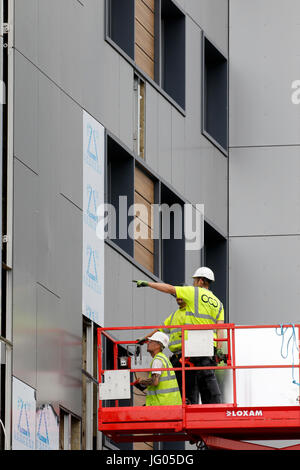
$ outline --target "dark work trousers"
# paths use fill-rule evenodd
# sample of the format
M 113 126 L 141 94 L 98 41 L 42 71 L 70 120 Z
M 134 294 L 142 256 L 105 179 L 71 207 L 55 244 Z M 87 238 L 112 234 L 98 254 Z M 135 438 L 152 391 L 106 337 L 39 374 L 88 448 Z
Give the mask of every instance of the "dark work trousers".
M 185 373 L 185 387 L 186 397 L 187 403 L 192 404 L 197 404 L 199 400 L 198 399 L 198 392 L 195 371 L 192 371 L 191 368 L 185 367 L 190 370 Z M 182 367 L 182 363 L 180 362 L 181 354 L 173 354 L 170 359 L 170 361 L 174 368 Z M 180 391 L 182 397 L 183 396 L 182 391 L 182 371 L 175 371 L 176 377 Z
M 193 368 L 186 367 L 185 379 L 186 399 L 192 404 L 199 404 L 199 394 L 201 395 L 201 404 L 217 403 L 221 403 L 221 394 L 214 370 L 199 370 L 194 371 Z M 194 357 L 190 359 L 196 367 L 216 366 L 216 363 L 212 357 Z M 174 368 L 182 366 L 180 361 L 181 355 L 172 355 L 170 360 Z M 175 371 L 181 394 L 182 396 L 182 375 L 181 371 Z
M 212 368 L 207 370 L 201 370 L 195 371 L 196 381 L 195 387 L 200 394 L 202 404 L 208 404 L 221 403 L 221 394 L 218 382 L 216 378 L 215 372 Z M 214 367 L 217 365 L 215 361 L 212 357 L 194 357 L 190 359 L 194 363 L 195 367 Z

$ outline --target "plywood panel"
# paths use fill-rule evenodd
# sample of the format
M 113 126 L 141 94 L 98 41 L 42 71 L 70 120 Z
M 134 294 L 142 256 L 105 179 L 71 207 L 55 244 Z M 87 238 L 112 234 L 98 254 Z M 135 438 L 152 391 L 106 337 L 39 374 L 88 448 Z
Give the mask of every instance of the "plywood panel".
M 141 245 L 153 254 L 154 254 L 154 248 L 153 231 L 137 217 L 135 219 L 135 237 L 134 235 L 135 240 L 138 240 Z
M 155 0 L 142 0 L 144 4 L 146 4 L 148 7 L 149 8 L 154 12 L 155 8 Z
M 155 54 L 154 49 L 155 43 L 154 39 L 155 31 L 154 29 L 155 25 L 154 2 L 145 2 L 141 0 L 136 0 L 135 9 L 135 60 L 137 65 L 153 79 L 154 79 L 154 56 Z
M 147 54 L 152 61 L 154 61 L 154 36 L 147 31 L 139 22 L 140 21 L 136 21 L 136 34 L 135 38 L 136 42 L 136 46 L 137 44 L 141 50 Z
M 136 208 L 136 214 L 139 219 L 151 228 L 153 229 L 153 218 L 152 209 L 150 203 L 139 194 L 135 191 L 135 204 L 142 205 L 145 207 L 142 211 L 138 211 L 138 208 Z
M 135 241 L 134 248 L 135 258 L 137 262 L 138 262 L 147 269 L 151 272 L 154 272 L 154 257 L 152 253 L 145 248 L 137 241 Z
M 136 0 L 135 18 L 143 25 L 146 30 L 154 36 L 154 27 L 155 23 L 154 18 L 154 12 L 149 9 L 147 5 L 141 0 Z
M 139 67 L 153 79 L 154 79 L 154 61 L 150 59 L 144 51 L 136 44 L 135 53 L 135 61 L 138 67 Z
M 144 173 L 138 168 L 136 166 L 135 171 L 135 191 L 141 195 L 147 201 L 152 204 L 154 203 L 154 182 Z

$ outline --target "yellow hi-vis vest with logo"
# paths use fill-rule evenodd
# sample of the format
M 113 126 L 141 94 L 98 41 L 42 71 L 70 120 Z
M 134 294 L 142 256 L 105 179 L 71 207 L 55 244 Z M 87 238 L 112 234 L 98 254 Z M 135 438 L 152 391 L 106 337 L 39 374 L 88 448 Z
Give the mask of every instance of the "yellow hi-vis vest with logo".
M 204 288 L 189 286 L 175 287 L 176 291 L 176 297 L 184 300 L 186 304 L 186 314 L 185 324 L 188 325 L 215 324 L 219 321 L 224 321 L 224 310 L 223 305 L 219 299 L 209 290 Z M 218 337 L 215 333 L 215 339 Z
M 159 330 L 169 335 L 169 343 L 168 348 L 172 353 L 181 352 L 182 347 L 181 344 L 181 340 L 182 332 L 181 328 L 164 328 Z M 179 309 L 169 316 L 164 322 L 164 326 L 179 325 L 185 325 L 186 317 L 186 308 L 182 309 Z
M 158 386 L 148 386 L 147 389 L 146 406 L 166 406 L 181 405 L 182 401 L 181 396 L 176 377 L 175 372 L 171 370 L 167 371 L 161 371 L 160 379 Z M 151 363 L 150 367 L 152 367 L 153 361 L 157 359 L 161 360 L 162 364 L 162 368 L 171 368 L 173 367 L 168 358 L 162 353 L 156 354 Z M 151 378 L 152 374 L 156 372 L 154 368 L 153 370 L 149 372 L 149 378 Z

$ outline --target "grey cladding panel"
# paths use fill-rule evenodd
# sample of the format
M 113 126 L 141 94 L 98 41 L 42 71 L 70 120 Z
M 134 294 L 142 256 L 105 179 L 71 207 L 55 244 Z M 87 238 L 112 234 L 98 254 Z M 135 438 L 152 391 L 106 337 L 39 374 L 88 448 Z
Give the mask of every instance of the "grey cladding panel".
M 171 130 L 171 106 L 164 98 L 160 96 L 158 103 L 158 171 L 161 177 L 170 183 L 171 183 L 171 166 L 172 162 L 171 153 L 172 149 Z
M 62 193 L 79 207 L 82 208 L 83 190 L 82 186 L 83 176 L 82 153 L 83 144 L 82 123 L 82 109 L 64 93 L 60 93 L 60 114 L 61 118 L 59 155 L 59 175 L 60 181 L 59 192 Z
M 229 276 L 230 321 L 239 324 L 274 324 L 299 322 L 298 306 L 300 301 L 300 289 L 299 285 L 300 267 L 300 236 L 287 236 L 285 237 L 240 237 L 230 239 L 230 246 L 229 259 L 230 263 Z
M 172 108 L 172 152 L 171 177 L 172 184 L 181 194 L 185 194 L 185 183 L 184 179 L 185 165 L 185 120 L 183 116 L 174 108 Z
M 300 191 L 299 187 L 300 173 L 299 147 L 265 147 L 263 148 L 232 149 L 230 157 L 230 235 L 287 235 L 300 233 L 300 220 L 295 214 L 300 214 Z
M 38 73 L 31 63 L 26 60 L 23 56 L 16 51 L 15 54 L 15 94 L 14 117 L 15 121 L 14 130 L 14 154 L 35 172 L 38 172 L 38 152 L 37 141 L 38 131 L 37 127 L 38 117 Z
M 148 165 L 156 172 L 158 172 L 158 166 L 159 162 L 158 155 L 158 118 L 157 120 L 158 112 L 158 102 L 159 98 L 158 93 L 154 90 L 152 86 L 147 83 L 146 86 L 146 133 L 145 148 L 146 146 L 145 155 L 145 159 Z
M 299 42 L 300 35 L 299 26 L 300 5 L 298 0 L 290 0 L 285 8 L 281 0 L 256 0 L 249 2 L 242 2 L 238 0 L 231 0 L 230 5 L 230 107 L 231 111 L 230 122 L 230 146 L 258 146 L 300 144 L 300 106 L 294 105 L 291 100 L 292 90 L 291 86 L 293 81 L 299 78 L 299 57 L 294 46 Z
M 38 231 L 38 281 L 57 294 L 59 294 L 59 286 L 57 280 L 57 266 L 59 261 L 58 254 L 58 240 L 57 236 L 58 220 L 58 208 L 57 201 L 59 176 L 60 130 L 60 95 L 54 84 L 40 74 L 39 79 L 39 98 L 38 121 L 38 140 L 39 162 L 40 175 L 39 176 L 39 191 L 38 204 L 39 208 Z
M 36 63 L 38 56 L 37 34 L 38 22 L 38 3 L 41 3 L 40 0 L 28 0 L 25 2 L 22 0 L 14 0 L 15 9 L 14 13 L 15 27 L 15 45 L 18 50 L 33 62 Z
M 227 55 L 228 47 L 228 4 L 229 0 L 185 0 L 185 9 L 208 36 L 208 37 L 223 54 Z
M 13 249 L 13 290 L 14 294 L 13 299 L 13 331 L 14 343 L 13 366 L 13 374 L 36 389 L 36 275 L 36 238 L 37 216 L 37 176 L 20 162 L 15 159 L 14 164 L 14 226 Z

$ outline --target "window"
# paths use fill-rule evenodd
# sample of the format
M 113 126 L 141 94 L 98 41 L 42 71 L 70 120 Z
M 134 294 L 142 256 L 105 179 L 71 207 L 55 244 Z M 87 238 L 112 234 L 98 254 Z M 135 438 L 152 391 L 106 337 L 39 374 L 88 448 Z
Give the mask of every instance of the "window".
M 185 16 L 175 5 L 171 0 L 163 0 L 161 4 L 161 87 L 185 110 Z
M 149 75 L 153 81 L 155 77 L 155 0 L 135 0 L 135 59 L 136 63 L 143 71 Z
M 97 363 L 97 326 L 87 318 L 83 317 L 82 355 L 82 370 L 83 374 L 82 385 L 82 401 L 83 405 L 82 410 L 82 446 L 84 450 L 96 450 L 101 447 L 101 442 L 98 443 L 100 436 L 98 432 L 98 417 L 97 413 L 98 407 L 98 402 Z
M 213 284 L 212 289 L 217 296 L 223 303 L 226 316 L 226 297 L 227 287 L 226 289 L 227 281 L 227 240 L 215 229 L 205 221 L 204 226 L 204 243 L 203 264 L 210 267 L 214 271 L 216 280 Z
M 110 0 L 107 2 L 108 16 L 108 32 L 111 39 L 130 57 L 134 60 L 134 22 L 135 0 Z
M 138 167 L 136 165 L 135 170 L 135 202 L 136 206 L 135 213 L 135 232 L 134 253 L 134 257 L 140 264 L 148 269 L 151 273 L 155 273 L 156 269 L 155 262 L 155 251 L 154 228 L 154 218 L 152 208 L 152 206 L 155 202 L 155 182 Z
M 80 419 L 71 413 L 64 409 L 60 407 L 60 419 L 59 432 L 60 450 L 81 450 L 81 424 Z
M 128 236 L 128 228 L 134 217 L 129 214 L 129 209 L 134 203 L 134 159 L 125 149 L 114 140 L 108 136 L 107 141 L 107 202 L 113 206 L 115 212 L 111 214 L 110 223 L 110 239 L 115 242 L 118 246 L 128 254 L 133 257 L 134 253 L 133 239 Z
M 107 0 L 107 7 L 108 15 L 107 26 L 108 38 L 117 46 L 119 51 L 125 52 L 127 58 L 138 70 L 142 72 L 154 82 L 175 102 L 183 109 L 185 108 L 185 16 L 172 0 Z
M 227 151 L 228 143 L 228 76 L 227 78 L 228 71 L 227 60 L 205 36 L 203 39 L 203 132 L 207 137 L 211 137 L 223 150 Z
M 148 272 L 167 282 L 176 285 L 184 283 L 185 277 L 185 245 L 184 222 L 184 201 L 156 176 L 152 175 L 150 171 L 141 161 L 132 155 L 109 135 L 107 135 L 107 182 L 106 201 L 110 206 L 110 212 L 108 232 L 108 239 L 121 249 Z
M 164 282 L 174 285 L 182 285 L 185 281 L 185 248 L 184 225 L 184 206 L 183 201 L 178 198 L 169 188 L 162 184 L 161 191 L 161 231 L 162 235 L 161 239 L 162 263 L 162 271 L 161 276 Z

